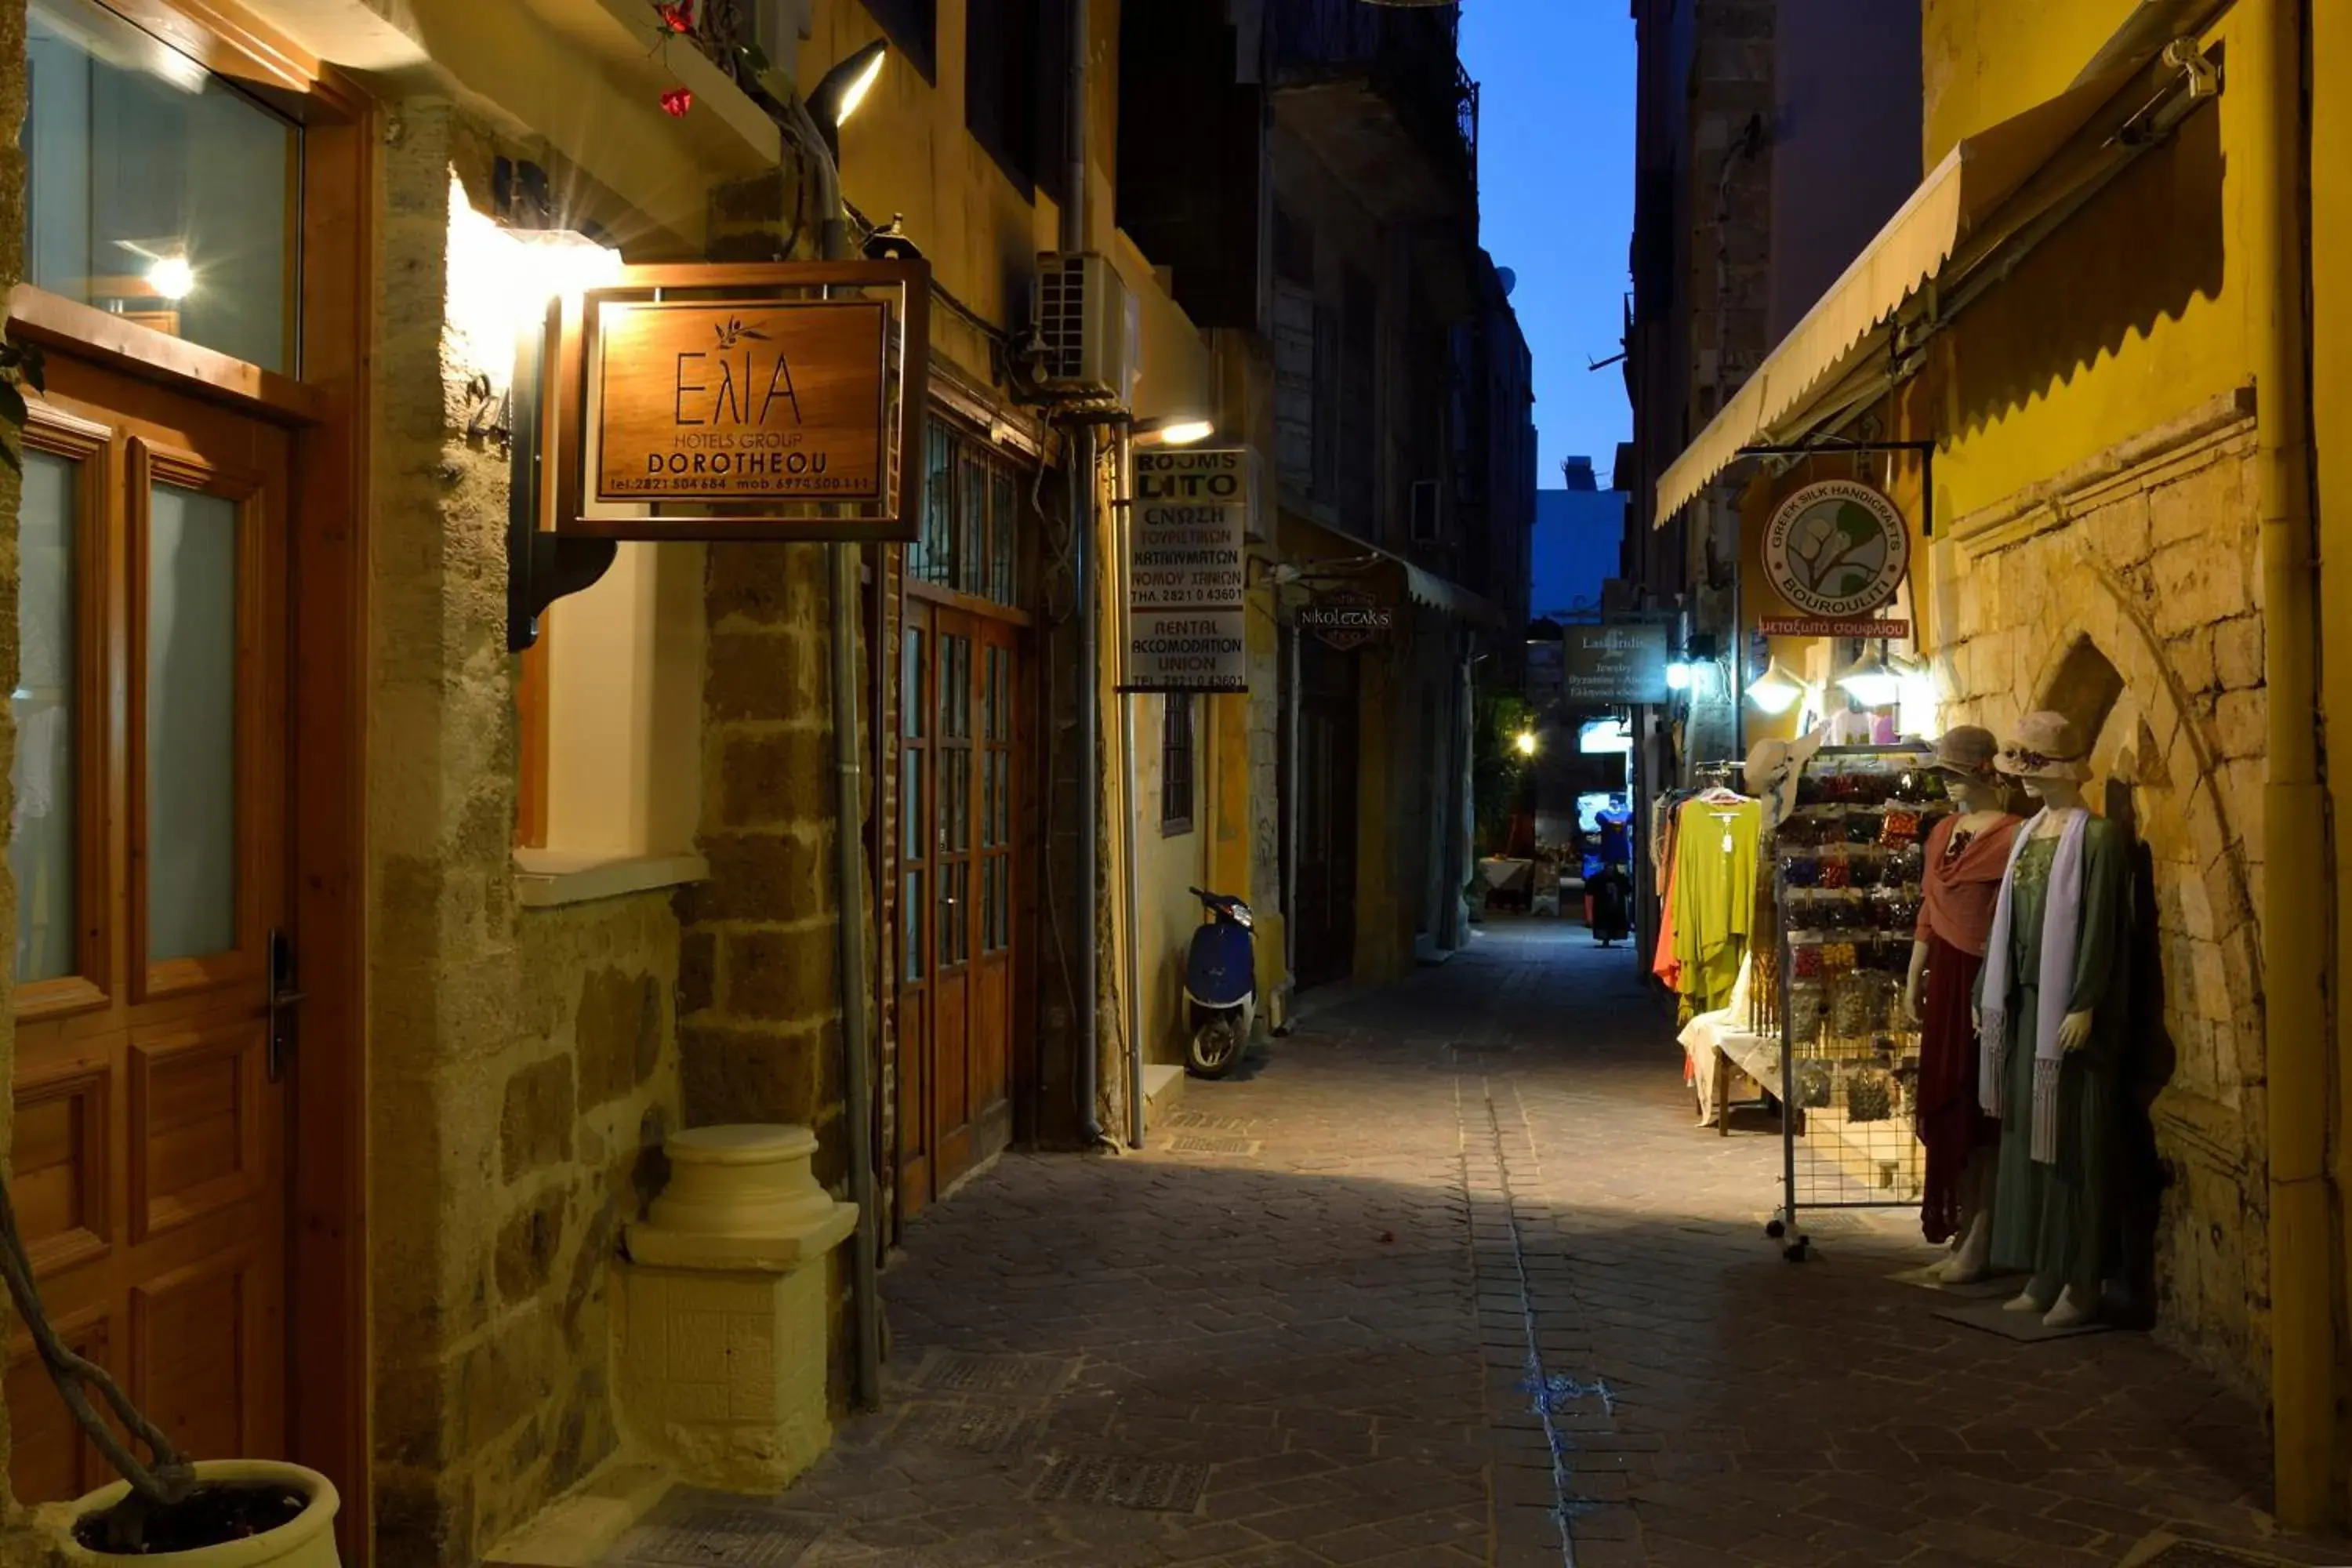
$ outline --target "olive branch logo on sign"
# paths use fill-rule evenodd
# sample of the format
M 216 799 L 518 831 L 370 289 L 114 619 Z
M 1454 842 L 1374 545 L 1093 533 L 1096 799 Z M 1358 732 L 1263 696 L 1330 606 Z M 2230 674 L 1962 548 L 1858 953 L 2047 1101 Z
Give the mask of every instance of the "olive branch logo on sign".
M 1765 532 L 1762 554 L 1767 579 L 1791 606 L 1810 616 L 1841 619 L 1867 616 L 1893 599 L 1907 574 L 1910 542 L 1907 522 L 1893 500 L 1875 488 L 1856 481 L 1834 480 L 1807 485 L 1787 499 L 1774 512 Z

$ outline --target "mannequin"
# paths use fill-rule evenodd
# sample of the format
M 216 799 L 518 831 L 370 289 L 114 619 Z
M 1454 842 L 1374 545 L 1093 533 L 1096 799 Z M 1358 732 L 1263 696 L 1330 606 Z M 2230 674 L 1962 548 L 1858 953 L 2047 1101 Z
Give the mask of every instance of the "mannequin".
M 1995 763 L 2041 805 L 2013 843 L 1979 983 L 1979 1104 L 2000 1122 L 1991 1263 L 2028 1272 L 2028 1283 L 2007 1309 L 2038 1313 L 2053 1328 L 2084 1324 L 2098 1313 L 2111 1210 L 2109 1152 L 2128 994 L 2128 868 L 2123 833 L 2083 805 L 2089 748 L 2063 714 L 2030 714 Z
M 2019 820 L 2005 808 L 2007 788 L 1993 766 L 1998 744 L 1990 731 L 1962 725 L 1940 740 L 1932 767 L 1944 777 L 1958 813 L 1939 822 L 1926 845 L 1922 901 L 1903 1000 L 1906 1018 L 1921 1035 L 1917 1125 L 1927 1163 L 1922 1228 L 1930 1243 L 1952 1242 L 1952 1253 L 1935 1271 L 1945 1283 L 1972 1283 L 1990 1272 L 1999 1127 L 1979 1106 L 1979 1047 L 1970 1007 Z

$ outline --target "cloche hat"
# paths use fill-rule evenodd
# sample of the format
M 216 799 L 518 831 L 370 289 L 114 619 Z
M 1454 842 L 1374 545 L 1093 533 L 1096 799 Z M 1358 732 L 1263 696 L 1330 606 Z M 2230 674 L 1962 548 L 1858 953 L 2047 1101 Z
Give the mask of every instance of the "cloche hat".
M 1994 763 L 2002 773 L 2018 778 L 2061 778 L 2084 782 L 2092 776 L 2088 762 L 2089 749 L 2074 722 L 2063 714 L 2044 710 L 2027 715 L 2020 723 L 2011 741 L 2000 752 Z

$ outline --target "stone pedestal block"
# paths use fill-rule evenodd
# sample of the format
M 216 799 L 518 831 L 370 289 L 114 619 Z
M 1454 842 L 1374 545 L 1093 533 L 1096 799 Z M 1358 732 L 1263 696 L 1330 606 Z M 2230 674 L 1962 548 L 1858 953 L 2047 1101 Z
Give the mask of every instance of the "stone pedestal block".
M 629 1260 L 619 1268 L 617 1326 L 621 1407 L 637 1439 L 695 1486 L 749 1492 L 779 1491 L 823 1453 L 831 1436 L 825 1405 L 826 1255 L 854 1231 L 856 1205 L 834 1201 L 814 1181 L 808 1165 L 817 1141 L 805 1127 L 724 1126 L 690 1130 L 667 1141 L 672 1179 L 645 1221 L 628 1227 Z

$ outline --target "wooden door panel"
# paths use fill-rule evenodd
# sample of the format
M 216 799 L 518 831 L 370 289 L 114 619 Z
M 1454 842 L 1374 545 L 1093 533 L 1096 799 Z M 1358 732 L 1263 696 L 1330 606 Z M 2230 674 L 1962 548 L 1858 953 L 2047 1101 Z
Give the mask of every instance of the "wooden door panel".
M 112 1077 L 103 1058 L 83 1056 L 66 1059 L 59 1067 L 18 1074 L 10 1177 L 20 1230 L 37 1279 L 104 1258 L 113 1228 L 108 1205 L 107 1156 Z
M 136 1287 L 131 1295 L 132 1400 L 193 1456 L 201 1458 L 276 1453 L 282 1445 L 282 1310 L 275 1308 L 281 1285 L 270 1262 L 257 1247 L 229 1248 Z
M 11 1341 L 5 1386 L 11 1437 L 11 1482 L 20 1498 L 68 1499 L 81 1496 L 116 1479 L 93 1443 L 80 1431 L 40 1361 L 28 1334 L 19 1333 Z M 110 1342 L 111 1322 L 104 1309 L 99 1307 L 51 1321 L 68 1350 L 118 1374 Z
M 54 353 L 29 439 L 38 450 L 74 457 L 75 551 L 28 590 L 49 613 L 69 599 L 73 658 L 74 691 L 58 698 L 51 806 L 69 797 L 74 822 L 49 824 L 48 859 L 69 843 L 74 864 L 41 867 L 56 931 L 72 887 L 73 963 L 17 950 L 16 1143 L 12 1163 L 29 1247 L 52 1311 L 100 1348 L 142 1407 L 200 1456 L 277 1457 L 286 1441 L 286 1088 L 270 1072 L 266 969 L 269 933 L 286 922 L 288 437 L 275 428 Z M 21 1416 L 11 1474 L 22 1501 L 79 1495 L 92 1475 L 71 1442 L 21 1439 L 65 1418 L 27 1345 L 10 1361 L 10 1405 Z M 47 545 L 61 549 L 64 507 L 52 471 Z M 51 612 L 43 635 L 55 640 L 66 618 Z
M 937 963 L 932 1021 L 931 1111 L 934 1130 L 935 1190 L 945 1190 L 971 1165 L 971 1038 L 974 1004 L 974 889 L 976 878 L 978 748 L 975 732 L 980 622 L 971 615 L 942 608 L 935 611 L 933 762 L 934 948 Z

